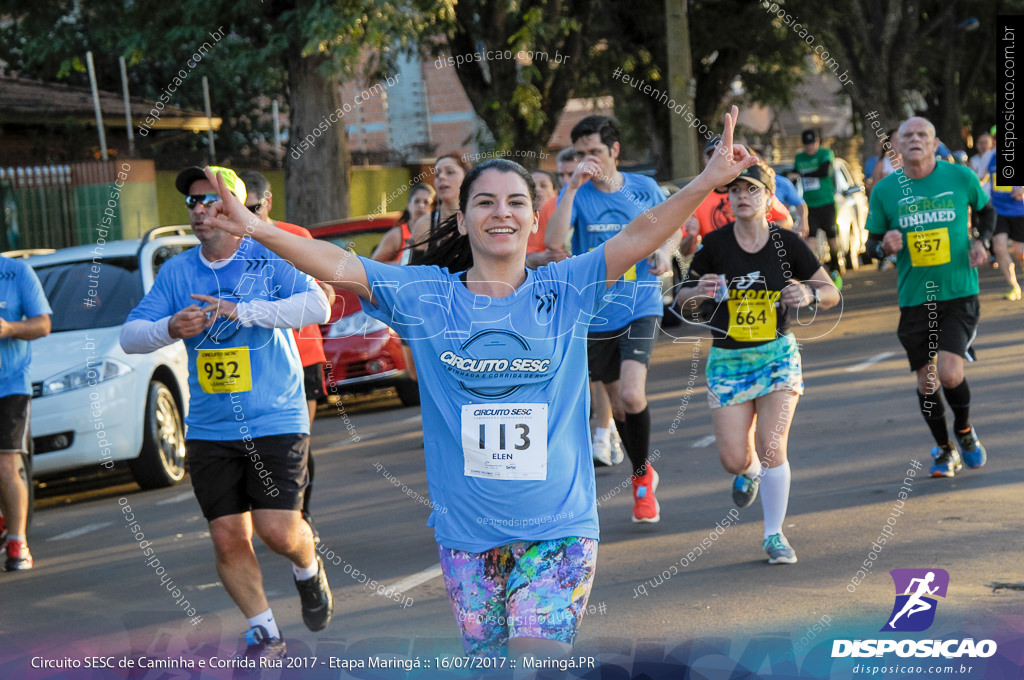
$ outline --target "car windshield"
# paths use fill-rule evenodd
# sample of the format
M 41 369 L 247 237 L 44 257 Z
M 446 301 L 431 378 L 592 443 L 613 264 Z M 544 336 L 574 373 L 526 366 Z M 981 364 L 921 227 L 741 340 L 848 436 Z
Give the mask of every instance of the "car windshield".
M 51 319 L 53 332 L 80 330 L 118 326 L 123 324 L 128 314 L 143 298 L 143 288 L 137 258 L 133 257 L 107 258 L 94 263 L 90 260 L 37 267 L 36 271 L 53 312 Z

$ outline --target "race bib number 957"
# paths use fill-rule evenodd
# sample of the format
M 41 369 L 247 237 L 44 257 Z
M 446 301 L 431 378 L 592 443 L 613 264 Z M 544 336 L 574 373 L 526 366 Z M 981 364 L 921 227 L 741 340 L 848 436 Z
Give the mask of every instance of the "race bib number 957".
M 948 229 L 944 227 L 925 231 L 913 231 L 907 233 L 908 246 L 910 251 L 912 266 L 917 267 L 942 265 L 950 262 L 950 241 Z

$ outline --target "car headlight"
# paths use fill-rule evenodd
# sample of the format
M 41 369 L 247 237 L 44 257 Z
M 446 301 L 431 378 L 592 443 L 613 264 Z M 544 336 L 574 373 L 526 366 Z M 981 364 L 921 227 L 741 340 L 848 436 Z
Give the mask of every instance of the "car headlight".
M 106 358 L 100 361 L 81 365 L 70 370 L 50 377 L 42 381 L 41 396 L 48 396 L 98 384 L 126 374 L 134 369 L 122 362 L 110 358 Z
M 343 317 L 331 325 L 327 333 L 327 338 L 338 338 L 359 335 L 364 335 L 386 329 L 387 325 L 381 321 L 370 316 L 365 311 L 359 310 L 352 314 Z

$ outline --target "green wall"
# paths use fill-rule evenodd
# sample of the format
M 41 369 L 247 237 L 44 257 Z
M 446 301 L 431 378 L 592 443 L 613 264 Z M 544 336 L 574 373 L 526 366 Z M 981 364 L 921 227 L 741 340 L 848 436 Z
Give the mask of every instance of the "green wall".
M 350 216 L 360 216 L 379 211 L 382 196 L 399 190 L 406 186 L 410 176 L 409 170 L 403 167 L 358 167 L 351 170 L 350 199 Z M 174 181 L 179 171 L 157 171 L 156 196 L 159 210 L 156 223 L 149 226 L 180 224 L 188 225 L 188 212 L 182 195 L 175 190 Z M 279 170 L 260 171 L 270 181 L 275 201 L 270 216 L 276 220 L 285 220 L 284 170 Z M 405 207 L 408 197 L 403 191 L 386 210 L 401 210 Z M 127 238 L 131 235 L 129 215 L 126 211 L 124 220 Z

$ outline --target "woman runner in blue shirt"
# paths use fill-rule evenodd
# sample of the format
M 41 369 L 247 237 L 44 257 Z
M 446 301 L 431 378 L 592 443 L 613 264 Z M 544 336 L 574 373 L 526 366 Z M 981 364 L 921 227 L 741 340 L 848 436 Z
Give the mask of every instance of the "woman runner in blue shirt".
M 727 184 L 755 160 L 742 146 L 732 147 L 737 107 L 725 117 L 722 149 L 696 179 L 671 198 L 638 216 L 618 235 L 591 252 L 533 270 L 525 268 L 527 238 L 539 227 L 534 184 L 527 170 L 509 160 L 491 160 L 473 168 L 461 185 L 456 239 L 450 244 L 465 266 L 391 266 L 358 257 L 326 241 L 303 240 L 260 221 L 229 193 L 220 178 L 207 171 L 223 200 L 214 206 L 206 223 L 240 236 L 248 235 L 318 279 L 358 293 L 367 312 L 391 325 L 412 347 L 419 373 L 427 476 L 433 509 L 428 524 L 434 527 L 445 581 L 468 655 L 558 658 L 570 653 L 593 581 L 599 535 L 588 418 L 586 343 L 588 326 L 600 315 L 605 291 L 633 265 L 645 258 L 677 230 L 714 187 Z

